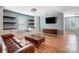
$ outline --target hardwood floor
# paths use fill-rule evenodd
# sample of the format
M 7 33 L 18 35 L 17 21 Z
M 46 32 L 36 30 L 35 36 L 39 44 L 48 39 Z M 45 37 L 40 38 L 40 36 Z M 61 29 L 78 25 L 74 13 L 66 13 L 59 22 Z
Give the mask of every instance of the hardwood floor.
M 78 40 L 74 34 L 67 34 L 63 37 L 57 36 L 50 35 L 52 36 L 48 35 L 45 35 L 45 44 L 40 45 L 39 49 L 35 48 L 36 53 L 66 53 L 71 52 L 71 53 L 75 52 L 79 52 L 78 49 L 79 51 L 78 47 L 79 45 L 78 44 Z
M 69 33 L 66 33 L 66 35 L 65 36 L 46 35 L 46 34 L 43 34 L 42 36 L 45 36 L 45 44 L 42 44 L 40 46 L 39 49 L 35 48 L 35 51 L 36 53 L 74 53 L 74 52 L 79 52 L 79 39 L 77 39 L 76 35 L 72 33 L 69 34 Z M 18 37 L 23 37 L 28 34 L 21 34 L 21 36 Z M 23 35 L 23 36 L 22 36 Z
M 45 35 L 45 44 L 41 44 L 39 48 L 40 49 L 35 48 L 37 54 L 38 53 L 50 53 L 55 52 L 53 53 L 58 52 L 65 52 L 64 47 L 64 41 L 63 37 L 59 37 L 55 36 Z

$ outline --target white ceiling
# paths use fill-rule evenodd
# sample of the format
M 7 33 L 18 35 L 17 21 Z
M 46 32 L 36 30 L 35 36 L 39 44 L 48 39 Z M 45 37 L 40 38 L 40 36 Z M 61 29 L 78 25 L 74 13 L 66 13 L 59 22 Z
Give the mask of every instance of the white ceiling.
M 23 14 L 32 15 L 41 16 L 52 15 L 57 14 L 61 12 L 62 12 L 66 15 L 75 13 L 78 14 L 79 12 L 79 6 L 4 6 L 3 8 L 11 11 L 18 12 Z M 38 11 L 34 13 L 32 12 L 31 11 L 32 8 L 36 8 L 37 10 Z

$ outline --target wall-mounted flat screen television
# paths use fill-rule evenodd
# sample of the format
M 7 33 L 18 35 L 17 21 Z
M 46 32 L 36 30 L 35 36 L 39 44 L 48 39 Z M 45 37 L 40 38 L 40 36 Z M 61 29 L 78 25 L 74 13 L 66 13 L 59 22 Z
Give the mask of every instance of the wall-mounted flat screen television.
M 46 18 L 46 24 L 49 24 L 56 23 L 56 17 L 50 17 Z

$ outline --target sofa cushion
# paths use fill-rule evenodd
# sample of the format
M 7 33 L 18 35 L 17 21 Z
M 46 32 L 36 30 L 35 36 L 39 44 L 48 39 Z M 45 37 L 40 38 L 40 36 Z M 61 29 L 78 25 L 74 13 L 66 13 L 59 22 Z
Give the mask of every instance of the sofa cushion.
M 15 36 L 11 34 L 5 34 L 7 35 L 2 35 L 3 40 L 4 39 L 7 38 L 11 38 Z
M 31 44 L 31 42 L 24 40 L 26 39 L 21 39 L 26 41 L 21 41 L 14 37 L 13 36 L 13 40 L 16 44 L 17 42 L 17 46 L 18 44 L 21 48 L 25 46 L 26 45 Z
M 20 48 L 11 38 L 8 38 L 4 39 L 4 42 L 7 48 L 8 52 L 12 53 L 13 52 L 14 52 Z

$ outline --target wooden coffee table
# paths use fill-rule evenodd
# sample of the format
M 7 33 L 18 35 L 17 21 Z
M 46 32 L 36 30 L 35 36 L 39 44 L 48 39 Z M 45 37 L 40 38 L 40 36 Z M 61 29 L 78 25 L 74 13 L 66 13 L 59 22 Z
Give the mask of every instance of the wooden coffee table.
M 39 35 L 33 34 L 25 36 L 25 40 L 27 40 L 31 42 L 35 45 L 36 48 L 39 48 L 40 44 L 45 42 L 45 37 Z

